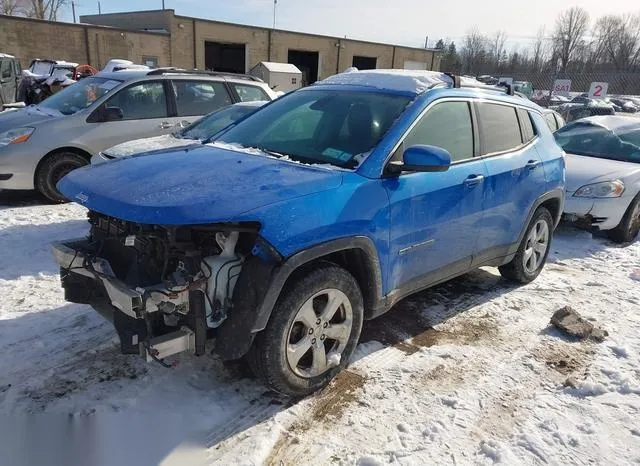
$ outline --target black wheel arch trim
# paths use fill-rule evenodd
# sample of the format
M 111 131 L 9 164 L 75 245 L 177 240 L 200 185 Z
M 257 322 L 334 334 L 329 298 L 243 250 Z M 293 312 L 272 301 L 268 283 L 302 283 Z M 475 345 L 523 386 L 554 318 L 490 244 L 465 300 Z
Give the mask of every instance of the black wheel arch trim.
M 373 275 L 373 301 L 373 308 L 383 305 L 381 268 L 377 250 L 373 242 L 368 236 L 355 236 L 342 238 L 323 243 L 297 253 L 289 257 L 277 270 L 273 276 L 268 290 L 263 301 L 257 311 L 257 316 L 252 332 L 262 331 L 266 326 L 271 313 L 284 286 L 291 274 L 302 266 L 337 252 L 358 249 L 364 253 L 368 261 L 369 272 Z

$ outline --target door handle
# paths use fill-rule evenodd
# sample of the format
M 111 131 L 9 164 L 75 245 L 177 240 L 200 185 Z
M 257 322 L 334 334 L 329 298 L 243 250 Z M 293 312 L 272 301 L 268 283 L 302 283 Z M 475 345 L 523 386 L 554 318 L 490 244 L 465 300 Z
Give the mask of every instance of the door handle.
M 526 163 L 525 167 L 531 170 L 532 170 L 538 167 L 541 163 L 540 161 L 534 160 L 530 160 Z
M 174 127 L 174 124 L 173 124 L 169 122 L 163 122 L 158 126 L 162 129 L 168 129 Z
M 469 187 L 473 187 L 477 185 L 483 181 L 484 180 L 484 176 L 483 175 L 473 174 L 474 175 L 469 175 L 469 177 L 464 180 L 464 184 Z

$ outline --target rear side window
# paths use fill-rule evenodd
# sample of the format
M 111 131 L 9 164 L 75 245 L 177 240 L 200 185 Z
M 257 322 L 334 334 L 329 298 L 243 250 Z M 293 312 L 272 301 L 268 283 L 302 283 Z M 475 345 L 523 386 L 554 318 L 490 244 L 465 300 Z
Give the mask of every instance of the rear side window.
M 0 60 L 0 77 L 3 79 L 11 78 L 13 73 L 12 66 L 13 64 L 11 59 L 3 59 L 5 60 Z
M 253 101 L 266 101 L 270 100 L 264 90 L 257 86 L 246 85 L 242 84 L 236 84 L 232 83 L 231 85 L 233 86 L 239 97 L 240 101 L 244 102 Z
M 518 109 L 517 111 L 519 116 L 522 134 L 522 140 L 526 143 L 532 140 L 536 135 L 536 131 L 534 126 L 530 115 L 528 111 L 524 109 Z
M 515 108 L 504 105 L 488 103 L 479 103 L 477 104 L 482 156 L 483 155 L 512 150 L 523 144 L 518 120 Z
M 403 150 L 413 145 L 433 145 L 447 150 L 451 155 L 452 161 L 458 161 L 473 158 L 473 136 L 472 123 L 469 104 L 465 102 L 444 102 L 435 105 L 427 112 L 406 137 L 403 144 Z
M 549 112 L 545 112 L 544 115 L 545 120 L 549 128 L 552 132 L 555 132 L 558 128 L 558 126 L 555 118 L 553 113 Z
M 566 123 L 562 116 L 558 114 L 555 114 L 555 117 L 557 124 L 558 129 L 564 127 Z
M 201 116 L 231 104 L 232 100 L 223 83 L 211 81 L 179 80 L 172 81 L 176 97 L 176 103 L 178 116 Z

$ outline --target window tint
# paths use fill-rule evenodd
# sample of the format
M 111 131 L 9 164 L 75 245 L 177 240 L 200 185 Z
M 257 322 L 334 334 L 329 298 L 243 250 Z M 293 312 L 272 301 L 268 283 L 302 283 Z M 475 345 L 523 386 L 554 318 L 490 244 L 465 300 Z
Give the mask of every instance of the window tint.
M 159 81 L 151 82 L 147 81 L 129 87 L 122 90 L 113 96 L 106 104 L 107 106 L 120 108 L 123 115 L 123 120 L 149 119 L 167 117 L 167 111 L 166 98 L 163 83 Z M 68 87 L 71 88 L 76 85 Z
M 522 132 L 522 138 L 524 142 L 528 142 L 532 140 L 536 135 L 536 131 L 531 118 L 529 112 L 523 109 L 518 109 L 518 113 Z
M 6 60 L 0 60 L 0 77 L 4 79 L 9 78 L 11 78 L 12 74 L 12 60 L 8 59 L 4 59 Z
M 240 101 L 244 102 L 251 101 L 263 101 L 270 100 L 264 90 L 257 86 L 246 85 L 240 84 L 232 84 L 238 94 Z
M 180 80 L 172 81 L 176 97 L 177 111 L 179 116 L 195 116 L 204 115 L 220 108 L 230 105 L 232 101 L 223 83 L 210 81 Z
M 556 120 L 554 114 L 550 112 L 545 112 L 544 115 L 545 120 L 549 128 L 552 132 L 554 132 L 558 129 Z
M 477 106 L 478 110 L 482 154 L 488 154 L 510 150 L 522 145 L 522 140 L 518 121 L 515 108 L 498 104 L 479 103 Z
M 465 102 L 443 102 L 432 107 L 412 129 L 403 142 L 403 149 L 413 145 L 433 145 L 447 150 L 451 155 L 453 162 L 473 158 L 473 132 L 469 104 Z

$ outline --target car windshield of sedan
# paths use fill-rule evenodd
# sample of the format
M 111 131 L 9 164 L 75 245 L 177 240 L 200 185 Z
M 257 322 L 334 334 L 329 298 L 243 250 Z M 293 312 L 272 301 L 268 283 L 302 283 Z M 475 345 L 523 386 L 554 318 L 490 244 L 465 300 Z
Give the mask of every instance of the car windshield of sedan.
M 90 106 L 97 100 L 111 91 L 123 82 L 123 81 L 98 77 L 88 77 L 77 82 L 65 88 L 41 102 L 39 106 L 57 111 L 64 115 L 71 115 Z
M 554 133 L 555 139 L 565 152 L 578 155 L 621 161 L 640 163 L 640 124 L 631 127 L 627 126 L 619 128 L 614 131 L 599 125 L 579 121 L 562 128 Z
M 197 121 L 191 125 L 178 132 L 176 136 L 180 138 L 198 140 L 204 140 L 212 137 L 217 133 L 249 113 L 254 111 L 259 107 L 253 106 L 232 105 L 213 112 Z
M 412 99 L 405 96 L 368 92 L 310 89 L 292 93 L 277 100 L 223 133 L 216 141 L 248 148 L 255 148 L 276 157 L 285 156 L 293 160 L 305 163 L 330 164 L 345 168 L 354 168 L 377 144 Z

